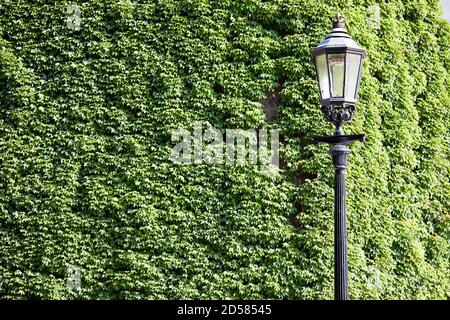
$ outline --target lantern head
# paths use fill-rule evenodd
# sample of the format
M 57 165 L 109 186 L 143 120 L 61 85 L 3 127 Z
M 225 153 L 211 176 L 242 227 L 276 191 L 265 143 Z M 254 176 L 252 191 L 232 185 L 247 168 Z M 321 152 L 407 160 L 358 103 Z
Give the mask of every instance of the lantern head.
M 321 98 L 321 102 L 322 106 L 356 106 L 358 95 L 359 84 L 361 77 L 363 60 L 366 54 L 365 49 L 359 47 L 346 30 L 344 18 L 338 13 L 333 22 L 333 29 L 317 47 L 313 49 L 311 53 L 314 59 Z

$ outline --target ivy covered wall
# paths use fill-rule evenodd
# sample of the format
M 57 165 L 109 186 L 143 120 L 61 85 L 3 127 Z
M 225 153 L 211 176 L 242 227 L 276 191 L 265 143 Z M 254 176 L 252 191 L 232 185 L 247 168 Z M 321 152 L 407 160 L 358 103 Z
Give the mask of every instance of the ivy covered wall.
M 443 20 L 439 0 L 278 0 L 274 1 L 252 0 L 139 0 L 43 1 L 2 0 L 0 4 L 0 294 L 2 298 L 86 299 L 135 298 L 149 299 L 210 298 L 332 299 L 333 295 L 333 171 L 327 146 L 311 144 L 312 136 L 332 133 L 333 128 L 322 119 L 315 73 L 309 52 L 330 30 L 329 18 L 338 10 L 347 18 L 349 33 L 367 52 L 356 118 L 345 128 L 347 133 L 366 133 L 366 144 L 353 144 L 348 169 L 348 197 L 349 285 L 351 299 L 450 299 L 450 186 L 449 182 L 450 24 Z M 177 165 L 170 160 L 172 131 L 180 127 L 191 131 L 195 120 L 218 129 L 274 128 L 280 130 L 280 172 L 269 175 L 253 165 Z M 67 287 L 68 267 L 72 265 L 80 269 L 81 289 L 73 290 Z M 380 21 L 376 15 L 373 5 L 379 5 Z M 76 15 L 69 5 L 76 5 L 80 15 Z

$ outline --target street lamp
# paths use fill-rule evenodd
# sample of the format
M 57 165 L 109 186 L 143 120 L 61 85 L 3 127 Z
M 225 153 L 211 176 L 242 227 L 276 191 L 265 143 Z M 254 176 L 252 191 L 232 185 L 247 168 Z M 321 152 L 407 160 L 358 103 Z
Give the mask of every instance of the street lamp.
M 334 189 L 334 286 L 336 300 L 348 300 L 348 269 L 346 237 L 346 203 L 345 174 L 347 162 L 347 157 L 350 151 L 347 145 L 352 142 L 357 141 L 364 142 L 364 134 L 352 135 L 344 135 L 342 125 L 352 119 L 355 113 L 363 62 L 366 52 L 347 34 L 344 18 L 337 13 L 333 21 L 333 29 L 325 38 L 311 53 L 314 59 L 321 98 L 322 111 L 326 120 L 331 122 L 337 127 L 333 136 L 314 136 L 314 143 L 327 143 L 331 145 L 330 151 L 332 155 L 334 170 L 335 168 Z

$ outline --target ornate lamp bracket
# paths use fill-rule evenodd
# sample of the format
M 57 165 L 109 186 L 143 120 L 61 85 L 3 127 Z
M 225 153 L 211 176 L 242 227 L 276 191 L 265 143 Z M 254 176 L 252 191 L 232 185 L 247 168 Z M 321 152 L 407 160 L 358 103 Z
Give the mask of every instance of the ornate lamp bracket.
M 326 120 L 333 123 L 336 127 L 336 131 L 333 135 L 344 135 L 342 125 L 347 122 L 351 121 L 356 111 L 356 105 L 351 105 L 346 104 L 342 105 L 328 105 L 322 106 L 321 110 Z

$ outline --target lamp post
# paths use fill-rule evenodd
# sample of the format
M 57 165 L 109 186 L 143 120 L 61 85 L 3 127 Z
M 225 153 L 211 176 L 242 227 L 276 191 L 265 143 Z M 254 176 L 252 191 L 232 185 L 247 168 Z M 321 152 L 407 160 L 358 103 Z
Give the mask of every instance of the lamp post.
M 331 145 L 330 151 L 332 155 L 333 165 L 335 170 L 334 187 L 334 287 L 336 300 L 348 300 L 348 274 L 346 220 L 346 192 L 345 179 L 347 160 L 350 150 L 347 145 L 352 142 L 357 141 L 364 142 L 364 134 L 350 135 L 345 135 L 342 126 L 346 122 L 350 121 L 356 111 L 357 95 L 361 77 L 362 65 L 366 52 L 347 34 L 344 18 L 337 13 L 333 23 L 333 29 L 325 38 L 311 53 L 314 59 L 321 98 L 322 111 L 326 120 L 331 121 L 337 128 L 332 136 L 314 136 L 314 143 L 327 143 Z

